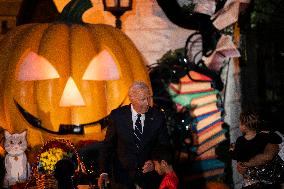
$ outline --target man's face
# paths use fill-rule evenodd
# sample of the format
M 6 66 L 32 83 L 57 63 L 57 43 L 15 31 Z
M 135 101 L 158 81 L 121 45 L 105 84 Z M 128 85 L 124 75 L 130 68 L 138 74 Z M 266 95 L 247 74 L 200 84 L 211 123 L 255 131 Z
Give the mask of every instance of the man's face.
M 138 89 L 130 98 L 131 104 L 132 102 L 133 107 L 137 113 L 143 114 L 147 112 L 151 103 L 151 98 L 149 90 L 145 89 Z

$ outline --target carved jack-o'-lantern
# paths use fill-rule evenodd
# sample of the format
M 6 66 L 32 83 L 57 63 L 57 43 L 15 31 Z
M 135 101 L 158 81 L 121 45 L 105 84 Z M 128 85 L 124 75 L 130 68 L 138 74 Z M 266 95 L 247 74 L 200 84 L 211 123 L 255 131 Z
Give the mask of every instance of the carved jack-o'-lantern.
M 70 22 L 70 17 L 64 20 L 62 15 L 61 20 L 53 23 L 39 24 L 29 24 L 18 27 L 13 31 L 7 34 L 1 42 L 0 59 L 0 126 L 14 132 L 27 129 L 29 143 L 33 146 L 51 138 L 60 138 L 69 139 L 75 142 L 79 140 L 100 140 L 104 139 L 104 133 L 97 122 L 105 117 L 114 109 L 129 102 L 127 95 L 129 87 L 134 80 L 140 80 L 150 84 L 146 68 L 142 57 L 129 38 L 119 30 L 107 25 L 93 25 L 76 22 Z M 78 13 L 69 6 L 70 9 L 63 10 L 63 13 Z

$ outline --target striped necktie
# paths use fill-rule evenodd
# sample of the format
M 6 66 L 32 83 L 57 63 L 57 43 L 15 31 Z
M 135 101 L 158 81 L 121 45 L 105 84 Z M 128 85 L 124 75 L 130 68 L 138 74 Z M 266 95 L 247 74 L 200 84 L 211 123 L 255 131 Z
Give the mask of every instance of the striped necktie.
M 142 129 L 141 118 L 141 114 L 137 114 L 137 118 L 135 122 L 134 134 L 135 142 L 137 149 L 138 151 L 141 147 L 142 141 Z

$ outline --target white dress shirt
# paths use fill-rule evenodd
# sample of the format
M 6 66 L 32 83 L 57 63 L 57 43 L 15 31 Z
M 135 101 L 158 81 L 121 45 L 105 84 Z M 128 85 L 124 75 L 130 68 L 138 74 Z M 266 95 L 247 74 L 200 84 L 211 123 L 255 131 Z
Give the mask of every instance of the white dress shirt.
M 134 110 L 132 103 L 131 105 L 132 119 L 133 127 L 133 131 L 135 128 L 135 123 L 137 119 L 138 115 L 137 117 L 138 113 Z M 143 134 L 144 122 L 145 118 L 145 114 L 141 114 L 141 119 L 140 117 L 141 121 L 142 128 L 142 132 Z

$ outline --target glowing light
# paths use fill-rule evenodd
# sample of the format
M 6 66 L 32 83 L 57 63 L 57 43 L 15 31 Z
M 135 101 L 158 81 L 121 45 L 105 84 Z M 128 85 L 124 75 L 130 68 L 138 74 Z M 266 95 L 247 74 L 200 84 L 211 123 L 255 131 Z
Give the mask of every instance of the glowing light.
M 28 81 L 43 80 L 50 79 L 59 78 L 59 75 L 55 68 L 48 62 L 48 60 L 41 56 L 31 51 L 27 53 L 27 54 L 21 63 L 19 67 L 19 71 L 18 74 L 17 79 L 21 81 Z
M 60 102 L 60 106 L 62 107 L 79 106 L 85 106 L 85 103 L 82 96 L 72 77 L 69 77 L 69 78 L 64 89 Z
M 118 67 L 110 53 L 106 50 L 101 51 L 96 57 L 93 58 L 86 70 L 83 76 L 83 80 L 117 80 L 120 78 L 119 73 Z
M 54 3 L 59 13 L 60 12 L 61 13 L 63 9 L 70 1 L 71 0 L 53 0 Z

